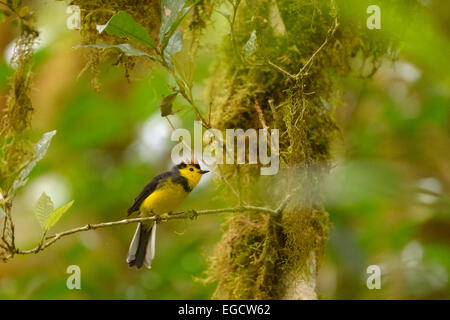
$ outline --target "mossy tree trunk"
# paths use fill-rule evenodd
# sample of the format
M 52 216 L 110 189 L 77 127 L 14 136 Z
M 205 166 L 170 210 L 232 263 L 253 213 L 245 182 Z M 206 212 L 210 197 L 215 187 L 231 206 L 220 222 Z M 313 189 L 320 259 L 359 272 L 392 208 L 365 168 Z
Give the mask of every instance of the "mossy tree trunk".
M 323 14 L 319 15 L 319 7 L 311 5 L 302 6 L 302 1 L 249 1 L 239 4 L 232 37 L 225 39 L 222 52 L 223 57 L 214 74 L 214 83 L 221 88 L 212 87 L 213 92 L 222 92 L 213 99 L 212 126 L 216 128 L 262 128 L 262 122 L 257 110 L 262 110 L 264 122 L 271 128 L 280 129 L 280 152 L 281 170 L 276 176 L 261 176 L 258 166 L 226 166 L 222 168 L 240 189 L 242 201 L 274 207 L 290 194 L 289 204 L 279 217 L 253 213 L 231 215 L 227 222 L 225 233 L 210 264 L 209 277 L 219 282 L 214 298 L 253 299 L 316 299 L 315 278 L 325 241 L 328 235 L 328 214 L 316 196 L 319 192 L 321 177 L 328 169 L 330 142 L 336 130 L 332 117 L 332 109 L 327 109 L 320 99 L 327 100 L 331 98 L 330 82 L 315 65 L 323 64 L 324 52 L 311 66 L 308 74 L 297 79 L 293 77 L 310 56 L 321 46 L 333 27 L 334 19 L 330 14 L 329 1 L 322 1 L 325 5 Z M 256 30 L 256 50 L 253 56 L 247 60 L 236 48 L 243 48 L 253 30 Z M 332 44 L 322 50 L 329 52 L 334 49 Z M 315 14 L 317 22 L 310 21 Z
M 342 23 L 341 17 L 352 16 L 352 1 L 341 1 L 339 9 L 335 0 L 302 1 L 298 0 L 240 1 L 230 37 L 225 38 L 211 84 L 212 127 L 224 129 L 229 128 L 261 128 L 263 124 L 258 109 L 262 110 L 264 122 L 271 128 L 278 128 L 280 132 L 280 154 L 281 172 L 274 176 L 261 176 L 256 166 L 223 166 L 222 170 L 239 187 L 242 201 L 275 208 L 288 193 L 291 197 L 286 208 L 279 217 L 268 216 L 261 213 L 233 214 L 227 220 L 224 234 L 211 260 L 208 271 L 209 279 L 218 283 L 214 298 L 228 299 L 316 299 L 316 278 L 329 230 L 329 217 L 321 202 L 322 182 L 330 167 L 330 147 L 334 137 L 340 134 L 334 122 L 334 109 L 339 100 L 337 79 L 350 73 L 349 59 L 360 51 L 365 56 L 377 55 L 374 49 L 385 54 L 389 43 L 368 41 L 367 32 L 359 25 L 365 25 L 365 19 L 355 25 L 351 19 Z M 248 59 L 242 51 L 254 29 L 256 36 L 256 52 Z M 364 3 L 357 6 L 362 10 L 359 15 L 366 19 Z

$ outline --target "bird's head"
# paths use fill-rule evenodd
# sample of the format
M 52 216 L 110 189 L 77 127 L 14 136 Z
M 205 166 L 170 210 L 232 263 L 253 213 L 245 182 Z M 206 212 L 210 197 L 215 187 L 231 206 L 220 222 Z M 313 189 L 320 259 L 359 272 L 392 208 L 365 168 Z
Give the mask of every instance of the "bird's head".
M 200 164 L 193 162 L 191 163 L 187 163 L 183 162 L 179 164 L 174 167 L 180 174 L 182 176 L 186 178 L 188 182 L 190 188 L 193 189 L 199 182 L 203 174 L 210 172 L 207 170 L 202 170 L 199 165 Z

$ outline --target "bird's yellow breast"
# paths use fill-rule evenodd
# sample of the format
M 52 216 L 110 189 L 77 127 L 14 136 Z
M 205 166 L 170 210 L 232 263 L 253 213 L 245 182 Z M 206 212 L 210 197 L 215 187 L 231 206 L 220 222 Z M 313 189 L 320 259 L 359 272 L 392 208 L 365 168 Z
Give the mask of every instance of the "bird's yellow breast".
M 140 211 L 143 216 L 155 214 L 161 215 L 162 214 L 174 211 L 179 204 L 185 199 L 188 194 L 185 190 L 182 185 L 177 183 L 173 183 L 170 176 L 163 184 L 163 185 L 148 196 L 142 203 L 140 207 Z

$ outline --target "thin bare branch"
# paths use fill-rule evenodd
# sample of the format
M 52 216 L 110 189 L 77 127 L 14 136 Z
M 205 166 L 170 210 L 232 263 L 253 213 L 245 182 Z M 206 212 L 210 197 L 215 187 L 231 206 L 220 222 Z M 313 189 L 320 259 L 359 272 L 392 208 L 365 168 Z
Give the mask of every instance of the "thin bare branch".
M 337 17 L 334 22 L 332 27 L 328 30 L 327 35 L 324 41 L 320 47 L 314 52 L 305 64 L 295 76 L 296 80 L 302 77 L 306 69 L 312 62 L 315 57 L 325 46 L 328 42 L 329 40 L 334 34 L 339 25 L 337 19 Z
M 273 63 L 269 60 L 267 62 L 270 66 L 286 75 L 292 79 L 296 79 L 296 76 L 283 69 L 283 68 Z
M 290 194 L 288 195 L 287 195 L 285 199 L 280 203 L 279 207 L 275 210 L 278 213 L 276 214 L 281 214 L 282 212 L 286 207 L 292 195 Z
M 266 123 L 263 112 L 260 105 L 258 101 L 256 101 L 254 107 L 258 114 L 258 117 L 261 124 L 264 130 L 267 130 L 269 128 Z
M 275 215 L 279 215 L 279 209 L 275 210 L 269 208 L 253 206 L 249 206 L 243 206 L 232 208 L 227 208 L 203 210 L 190 210 L 169 214 L 162 216 L 156 216 L 136 218 L 124 219 L 116 221 L 106 222 L 94 224 L 89 224 L 61 232 L 45 238 L 46 242 L 40 242 L 35 248 L 27 250 L 22 250 L 16 249 L 14 253 L 23 255 L 37 253 L 47 248 L 63 237 L 81 232 L 103 228 L 146 221 L 153 221 L 158 223 L 161 221 L 177 220 L 184 219 L 192 219 L 198 216 L 234 212 L 249 212 L 249 211 L 266 213 Z

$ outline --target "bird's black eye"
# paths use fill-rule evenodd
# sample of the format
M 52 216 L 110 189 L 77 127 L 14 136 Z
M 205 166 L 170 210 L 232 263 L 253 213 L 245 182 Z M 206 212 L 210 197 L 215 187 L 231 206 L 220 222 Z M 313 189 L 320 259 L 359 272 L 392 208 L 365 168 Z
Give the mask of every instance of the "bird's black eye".
M 194 171 L 193 168 L 188 169 L 191 171 Z

